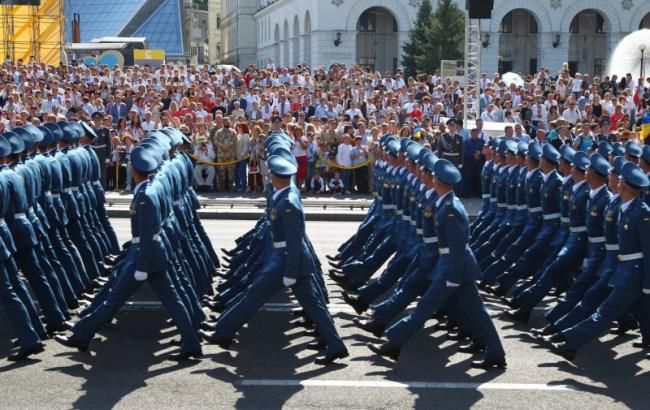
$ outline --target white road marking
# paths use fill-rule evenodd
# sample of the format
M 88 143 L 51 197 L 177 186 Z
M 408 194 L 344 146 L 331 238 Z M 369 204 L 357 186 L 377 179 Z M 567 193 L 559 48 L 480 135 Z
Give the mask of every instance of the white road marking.
M 511 383 L 464 383 L 442 382 L 429 382 L 407 381 L 403 382 L 389 381 L 336 380 L 298 380 L 288 379 L 284 380 L 268 379 L 245 379 L 235 383 L 240 386 L 277 387 L 325 387 L 348 388 L 391 388 L 414 389 L 442 389 L 465 390 L 508 390 L 549 391 L 577 391 L 579 390 L 569 385 L 559 384 L 555 385 L 543 384 Z

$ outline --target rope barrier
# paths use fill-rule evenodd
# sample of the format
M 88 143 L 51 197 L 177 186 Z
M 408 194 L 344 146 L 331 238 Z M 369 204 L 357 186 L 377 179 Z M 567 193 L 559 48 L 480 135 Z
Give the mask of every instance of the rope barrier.
M 245 161 L 249 159 L 249 155 L 241 159 L 237 160 L 221 162 L 211 162 L 203 160 L 192 154 L 188 155 L 197 162 L 201 164 L 213 166 L 228 166 L 236 164 L 242 161 Z
M 346 170 L 353 170 L 361 168 L 368 165 L 374 161 L 370 159 L 362 163 L 355 166 L 343 166 L 322 157 L 318 160 L 322 161 L 329 166 L 333 168 L 341 169 Z

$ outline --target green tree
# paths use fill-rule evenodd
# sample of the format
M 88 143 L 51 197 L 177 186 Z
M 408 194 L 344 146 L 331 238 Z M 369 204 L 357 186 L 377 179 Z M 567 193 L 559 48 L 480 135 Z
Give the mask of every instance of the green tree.
M 408 77 L 420 72 L 417 60 L 431 51 L 431 44 L 428 37 L 430 28 L 432 24 L 433 13 L 431 0 L 423 0 L 418 9 L 415 22 L 412 30 L 409 35 L 409 41 L 403 45 L 402 64 Z
M 427 36 L 432 45 L 435 50 L 432 54 L 432 58 L 424 60 L 423 64 L 433 64 L 433 69 L 440 68 L 440 60 L 453 60 L 462 59 L 464 55 L 465 17 L 464 11 L 460 10 L 453 0 L 438 0 L 437 8 L 433 14 L 432 23 L 430 27 L 430 32 Z

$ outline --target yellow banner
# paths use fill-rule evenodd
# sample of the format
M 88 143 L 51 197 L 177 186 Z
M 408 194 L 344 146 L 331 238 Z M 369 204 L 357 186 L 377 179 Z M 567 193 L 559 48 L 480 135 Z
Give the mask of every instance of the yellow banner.
M 134 52 L 134 60 L 165 60 L 165 51 L 161 49 L 149 49 L 143 50 L 135 49 Z

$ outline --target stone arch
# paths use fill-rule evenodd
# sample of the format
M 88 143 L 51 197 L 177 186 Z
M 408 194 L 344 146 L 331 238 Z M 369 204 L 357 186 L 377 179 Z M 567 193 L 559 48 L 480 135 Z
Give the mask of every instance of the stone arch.
M 285 18 L 283 26 L 282 51 L 282 66 L 290 66 L 290 50 L 289 45 L 290 39 L 289 41 L 290 35 L 288 19 L 287 21 Z
M 636 7 L 636 8 L 631 15 L 632 16 L 630 20 L 630 25 L 627 31 L 632 32 L 637 31 L 641 23 L 650 13 L 650 2 L 646 1 L 642 1 L 640 5 Z
M 293 23 L 292 50 L 292 60 L 291 65 L 294 66 L 300 63 L 300 25 L 298 15 L 295 15 Z
M 303 51 L 303 59 L 306 64 L 311 65 L 311 17 L 310 12 L 308 9 L 305 13 L 304 19 L 303 30 L 304 34 Z
M 346 24 L 346 30 L 349 32 L 355 32 L 359 18 L 367 9 L 374 7 L 381 7 L 389 11 L 396 19 L 399 31 L 407 32 L 411 30 L 411 19 L 407 11 L 401 2 L 397 2 L 393 0 L 368 0 L 361 2 L 355 2 L 353 7 L 349 11 Z
M 607 33 L 620 33 L 622 28 L 621 25 L 621 21 L 618 9 L 613 4 L 613 2 L 605 0 L 577 0 L 570 3 L 564 12 L 560 27 L 558 31 L 561 33 L 569 33 L 571 24 L 574 18 L 582 11 L 591 10 L 597 11 L 605 20 L 607 24 Z
M 520 0 L 508 0 L 501 2 L 497 2 L 498 6 L 493 12 L 489 31 L 493 33 L 499 32 L 500 25 L 504 17 L 510 12 L 518 9 L 522 9 L 528 11 L 537 20 L 539 32 L 548 32 L 553 31 L 552 22 L 547 10 L 540 2 L 527 2 Z
M 274 31 L 273 57 L 276 67 L 279 67 L 280 63 L 281 55 L 280 43 L 281 41 L 280 32 L 280 28 L 279 24 L 276 23 Z

